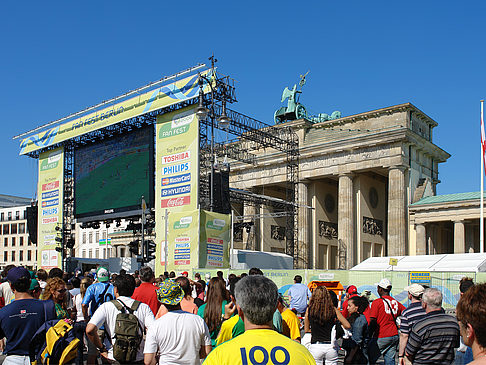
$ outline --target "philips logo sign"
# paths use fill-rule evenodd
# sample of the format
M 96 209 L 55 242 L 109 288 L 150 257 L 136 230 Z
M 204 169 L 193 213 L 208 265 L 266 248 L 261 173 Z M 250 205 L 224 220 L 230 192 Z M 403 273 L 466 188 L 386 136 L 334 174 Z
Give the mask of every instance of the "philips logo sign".
M 57 215 L 58 213 L 58 208 L 56 207 L 57 208 L 43 209 L 42 212 L 42 216 L 46 216 Z
M 190 162 L 184 162 L 186 163 L 182 163 L 166 167 L 165 166 L 162 170 L 163 175 L 170 175 L 178 173 L 185 172 L 190 170 Z

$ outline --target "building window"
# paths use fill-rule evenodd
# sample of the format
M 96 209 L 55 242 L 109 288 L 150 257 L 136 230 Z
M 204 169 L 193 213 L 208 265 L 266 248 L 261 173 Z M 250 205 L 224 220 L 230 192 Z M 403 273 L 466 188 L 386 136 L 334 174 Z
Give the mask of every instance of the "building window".
M 86 244 L 86 232 L 83 232 L 82 241 L 83 244 Z
M 97 230 L 96 235 L 95 243 L 99 243 L 99 230 L 98 232 Z
M 0 216 L 0 220 L 3 221 L 5 220 L 5 214 L 2 212 Z
M 30 246 L 32 244 L 30 239 L 28 237 L 27 241 L 27 245 Z
M 23 246 L 24 242 L 24 237 L 19 237 L 19 246 Z
M 122 247 L 120 249 L 120 257 L 125 257 L 125 249 L 126 248 Z
M 8 224 L 4 224 L 3 227 L 3 232 L 4 236 L 5 234 L 9 234 L 9 228 L 10 226 Z
M 27 219 L 27 210 L 24 210 L 23 213 L 23 219 Z
M 25 232 L 25 223 L 19 223 L 18 228 L 19 232 L 17 233 L 21 234 L 24 234 Z
M 16 243 L 16 238 L 14 237 L 12 237 L 11 241 L 12 247 L 14 247 Z
M 90 250 L 88 251 L 89 257 L 90 258 L 92 258 L 92 250 Z
M 82 253 L 82 257 L 85 258 L 86 258 L 86 250 L 83 250 Z
M 8 219 L 9 221 L 12 220 L 12 212 L 8 212 Z
M 97 258 L 98 260 L 99 256 L 99 250 L 97 249 L 95 249 L 95 258 Z
M 30 261 L 32 260 L 32 257 L 31 250 L 28 250 L 27 253 L 27 260 Z
M 11 254 L 11 261 L 15 261 L 16 259 L 15 251 L 12 251 Z
M 8 252 L 6 251 L 4 251 L 4 261 L 7 262 L 8 260 Z
M 4 247 L 8 247 L 8 239 L 6 236 L 4 239 Z
M 16 211 L 15 215 L 15 219 L 18 220 L 20 219 L 20 212 L 18 211 Z
M 10 231 L 11 229 L 11 234 L 17 234 L 17 224 L 11 224 L 11 226 Z
M 19 261 L 21 261 L 22 263 L 23 259 L 23 251 L 19 251 Z
M 89 234 L 89 243 L 93 243 L 93 234 L 91 231 Z
M 104 230 L 102 233 L 102 239 L 106 239 L 107 235 L 107 232 Z

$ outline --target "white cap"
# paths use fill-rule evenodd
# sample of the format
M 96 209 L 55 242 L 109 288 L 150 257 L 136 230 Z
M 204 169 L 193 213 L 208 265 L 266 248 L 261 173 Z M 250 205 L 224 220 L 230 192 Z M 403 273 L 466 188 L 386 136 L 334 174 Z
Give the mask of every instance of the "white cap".
M 403 289 L 412 295 L 412 296 L 417 297 L 418 297 L 424 293 L 424 289 L 423 286 L 415 283 L 408 286 Z
M 375 283 L 375 285 L 387 290 L 391 289 L 392 285 L 390 281 L 386 278 L 382 278 L 379 283 Z
M 206 273 L 205 276 L 206 280 L 210 280 L 211 279 L 211 275 L 208 273 Z

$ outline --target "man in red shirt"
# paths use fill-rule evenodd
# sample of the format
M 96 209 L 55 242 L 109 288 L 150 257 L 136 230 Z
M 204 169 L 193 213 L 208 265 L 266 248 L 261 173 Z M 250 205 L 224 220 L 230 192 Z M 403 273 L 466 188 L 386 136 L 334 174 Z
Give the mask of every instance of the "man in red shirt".
M 352 285 L 349 285 L 346 290 L 346 294 L 342 306 L 341 312 L 344 317 L 347 318 L 349 314 L 348 311 L 347 307 L 348 305 L 348 301 L 351 297 L 358 296 L 357 290 L 356 286 Z
M 391 283 L 388 279 L 384 278 L 377 284 L 378 293 L 380 297 L 372 302 L 370 313 L 370 318 L 369 329 L 370 333 L 374 334 L 374 339 L 370 342 L 369 347 L 370 363 L 374 364 L 381 354 L 383 356 L 385 365 L 395 364 L 395 357 L 399 340 L 396 320 L 401 314 L 405 307 L 390 295 L 392 287 Z
M 155 276 L 153 271 L 149 266 L 145 266 L 140 269 L 140 278 L 142 282 L 139 287 L 136 288 L 132 296 L 132 298 L 148 305 L 154 314 L 154 316 L 156 315 L 160 306 L 160 302 L 158 301 L 156 292 L 157 288 L 154 284 Z

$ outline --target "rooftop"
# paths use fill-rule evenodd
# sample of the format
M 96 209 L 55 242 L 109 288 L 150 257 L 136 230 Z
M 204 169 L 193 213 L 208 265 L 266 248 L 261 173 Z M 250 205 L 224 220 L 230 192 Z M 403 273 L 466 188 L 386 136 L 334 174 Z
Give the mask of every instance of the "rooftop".
M 479 200 L 480 198 L 480 191 L 476 192 L 459 193 L 439 195 L 422 198 L 422 199 L 410 205 L 413 207 L 416 206 L 434 204 L 438 204 L 450 202 L 468 201 Z M 486 197 L 486 195 L 483 191 L 483 196 Z
M 20 206 L 30 205 L 32 199 L 28 198 L 20 197 L 2 194 L 0 194 L 0 208 L 6 208 Z

